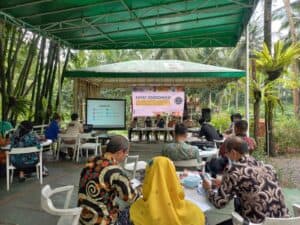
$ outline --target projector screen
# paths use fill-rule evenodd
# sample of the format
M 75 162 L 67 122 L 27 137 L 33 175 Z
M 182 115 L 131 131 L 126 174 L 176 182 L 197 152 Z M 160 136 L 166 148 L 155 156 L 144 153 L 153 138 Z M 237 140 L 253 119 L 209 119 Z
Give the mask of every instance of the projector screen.
M 93 129 L 125 129 L 126 127 L 126 100 L 120 99 L 100 99 L 90 98 L 86 100 L 86 124 L 88 124 L 93 125 Z

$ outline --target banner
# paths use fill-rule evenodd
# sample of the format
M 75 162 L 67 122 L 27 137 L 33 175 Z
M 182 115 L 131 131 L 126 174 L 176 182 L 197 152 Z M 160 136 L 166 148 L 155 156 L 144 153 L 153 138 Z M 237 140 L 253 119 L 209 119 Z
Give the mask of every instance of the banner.
M 134 88 L 132 94 L 132 111 L 133 117 L 140 117 L 161 115 L 165 115 L 182 116 L 184 108 L 184 89 L 181 87 L 159 87 L 155 88 Z

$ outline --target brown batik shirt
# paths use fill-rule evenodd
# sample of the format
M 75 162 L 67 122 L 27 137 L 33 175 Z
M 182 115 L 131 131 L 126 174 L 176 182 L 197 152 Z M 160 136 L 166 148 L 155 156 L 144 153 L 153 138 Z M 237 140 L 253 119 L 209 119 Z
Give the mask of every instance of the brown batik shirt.
M 288 217 L 288 210 L 285 204 L 282 191 L 278 184 L 276 174 L 272 167 L 257 161 L 252 156 L 244 156 L 239 161 L 234 163 L 225 170 L 220 188 L 216 191 L 212 190 L 208 191 L 208 197 L 211 203 L 217 208 L 223 208 L 234 196 L 240 198 L 241 206 L 240 214 L 244 218 L 253 223 L 261 223 L 265 217 L 273 217 L 277 218 L 284 217 Z
M 110 225 L 115 224 L 119 213 L 119 209 L 116 198 L 118 198 L 129 203 L 133 203 L 139 196 L 139 193 L 130 186 L 130 181 L 125 173 L 119 165 L 106 153 L 105 157 L 95 157 L 89 160 L 85 167 L 81 172 L 79 186 L 78 205 L 83 208 L 80 218 L 80 224 L 87 225 Z

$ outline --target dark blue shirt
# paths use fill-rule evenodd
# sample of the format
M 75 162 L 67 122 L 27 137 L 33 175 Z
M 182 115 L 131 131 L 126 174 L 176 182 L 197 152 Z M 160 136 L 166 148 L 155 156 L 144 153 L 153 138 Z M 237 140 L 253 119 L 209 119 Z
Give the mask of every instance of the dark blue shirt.
M 59 131 L 59 125 L 57 121 L 56 120 L 52 120 L 48 127 L 47 127 L 45 131 L 45 135 L 46 139 L 57 140 Z

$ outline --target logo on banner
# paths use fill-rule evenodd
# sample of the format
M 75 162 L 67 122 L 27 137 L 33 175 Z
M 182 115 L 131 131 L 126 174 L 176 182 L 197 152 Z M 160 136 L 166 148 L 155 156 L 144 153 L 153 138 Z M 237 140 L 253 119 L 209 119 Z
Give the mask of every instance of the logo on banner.
M 174 101 L 176 105 L 177 104 L 178 105 L 182 104 L 183 100 L 181 97 L 176 97 Z

